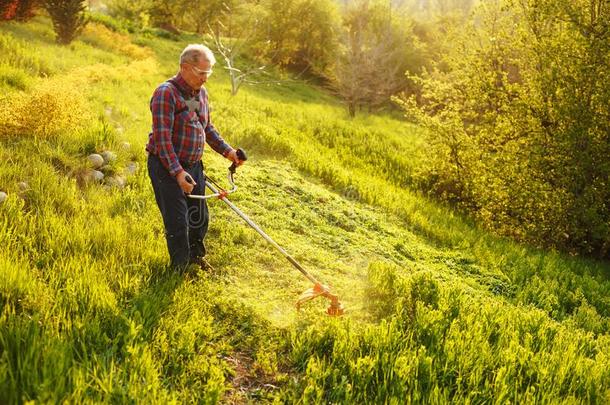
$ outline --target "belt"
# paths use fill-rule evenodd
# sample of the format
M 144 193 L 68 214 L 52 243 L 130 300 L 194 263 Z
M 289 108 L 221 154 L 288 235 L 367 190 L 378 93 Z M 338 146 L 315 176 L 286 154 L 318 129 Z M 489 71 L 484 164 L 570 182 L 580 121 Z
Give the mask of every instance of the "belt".
M 179 159 L 179 162 L 183 169 L 190 169 L 194 167 L 199 163 L 202 161 L 200 160 L 198 160 L 193 162 L 181 161 Z M 149 153 L 150 155 L 155 157 L 156 158 L 160 161 L 160 159 L 158 155 L 146 149 Z
M 200 161 L 191 162 L 179 161 L 180 165 L 184 168 L 182 169 L 190 169 L 196 166 Z

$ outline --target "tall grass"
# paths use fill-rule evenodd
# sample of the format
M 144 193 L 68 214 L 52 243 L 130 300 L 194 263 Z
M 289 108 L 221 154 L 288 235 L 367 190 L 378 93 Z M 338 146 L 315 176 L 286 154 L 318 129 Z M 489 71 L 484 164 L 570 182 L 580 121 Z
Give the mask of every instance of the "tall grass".
M 410 190 L 419 180 L 412 173 L 427 155 L 421 148 L 420 130 L 392 116 L 363 115 L 351 121 L 340 103 L 307 84 L 296 82 L 278 87 L 246 88 L 232 99 L 226 73 L 215 74 L 209 84 L 215 123 L 230 143 L 248 149 L 251 159 L 239 172 L 240 191 L 232 198 L 313 273 L 333 286 L 349 309 L 344 319 L 322 318 L 323 302 L 314 302 L 298 314 L 291 305 L 307 284 L 280 256 L 217 202 L 209 202 L 214 217 L 207 242 L 215 272 L 178 275 L 169 270 L 162 225 L 147 177 L 143 147 L 149 130 L 148 100 L 154 87 L 174 72 L 181 46 L 198 38 L 186 35 L 181 43 L 151 36 L 129 37 L 96 27 L 68 49 L 53 44 L 49 20 L 39 17 L 29 24 L 3 24 L 1 35 L 9 44 L 28 44 L 39 53 L 18 53 L 1 59 L 6 67 L 24 77 L 24 86 L 8 84 L 2 119 L 23 119 L 18 127 L 5 126 L 0 142 L 0 189 L 9 195 L 0 206 L 0 402 L 242 402 L 364 403 L 485 402 L 610 402 L 610 303 L 608 265 L 533 249 L 490 236 L 458 214 Z M 80 107 L 46 116 L 44 131 L 26 121 L 28 108 L 15 108 L 35 99 L 37 89 L 77 89 Z M 124 188 L 78 181 L 88 168 L 87 154 L 114 149 L 118 156 L 111 169 L 118 174 L 133 160 L 141 167 Z M 226 161 L 206 154 L 206 172 L 217 179 L 225 175 Z M 30 66 L 29 55 L 48 72 Z M 44 93 L 51 102 L 55 92 Z

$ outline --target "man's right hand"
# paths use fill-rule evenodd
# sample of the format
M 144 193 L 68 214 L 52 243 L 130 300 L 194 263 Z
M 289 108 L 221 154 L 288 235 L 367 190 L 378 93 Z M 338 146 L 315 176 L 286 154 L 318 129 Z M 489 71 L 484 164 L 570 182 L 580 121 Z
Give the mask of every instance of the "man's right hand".
M 184 170 L 182 171 L 176 175 L 176 179 L 183 192 L 187 194 L 190 194 L 194 188 L 196 184 L 194 180 L 192 178 L 189 173 Z M 187 179 L 190 179 L 190 184 L 189 182 Z

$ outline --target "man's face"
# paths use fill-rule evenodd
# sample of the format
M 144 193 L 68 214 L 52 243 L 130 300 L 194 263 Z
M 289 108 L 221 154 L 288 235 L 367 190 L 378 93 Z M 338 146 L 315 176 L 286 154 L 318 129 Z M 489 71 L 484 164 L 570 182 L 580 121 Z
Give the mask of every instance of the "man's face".
M 198 89 L 202 87 L 206 82 L 212 71 L 211 63 L 205 60 L 200 61 L 195 63 L 183 63 L 181 66 L 181 74 L 184 79 L 190 87 L 194 89 Z

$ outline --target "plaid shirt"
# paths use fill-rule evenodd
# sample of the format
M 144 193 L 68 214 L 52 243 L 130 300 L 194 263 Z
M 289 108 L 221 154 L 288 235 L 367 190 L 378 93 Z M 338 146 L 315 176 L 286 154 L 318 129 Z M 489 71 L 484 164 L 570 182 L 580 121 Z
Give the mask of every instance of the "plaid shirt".
M 232 149 L 223 139 L 211 123 L 208 96 L 206 89 L 193 90 L 178 73 L 173 79 L 178 83 L 183 92 L 199 99 L 199 111 L 190 112 L 181 91 L 168 81 L 163 83 L 155 90 L 150 103 L 150 107 L 152 114 L 152 128 L 146 150 L 150 153 L 158 156 L 171 175 L 175 176 L 183 170 L 183 165 L 191 165 L 201 160 L 205 142 L 209 144 L 212 149 L 221 154 L 226 155 Z

